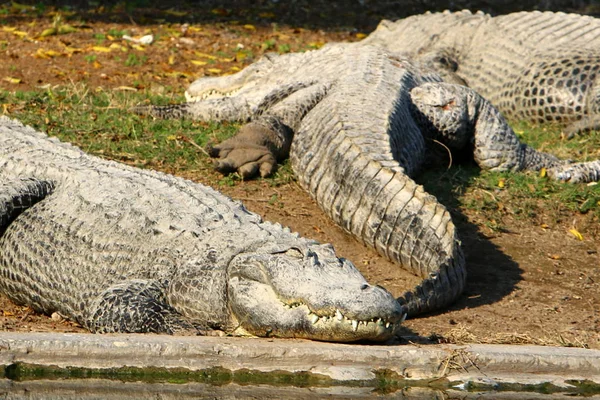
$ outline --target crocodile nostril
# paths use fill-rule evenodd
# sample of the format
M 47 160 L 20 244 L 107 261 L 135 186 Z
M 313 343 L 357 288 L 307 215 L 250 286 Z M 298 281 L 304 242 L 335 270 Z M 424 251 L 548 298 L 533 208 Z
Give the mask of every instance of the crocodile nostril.
M 369 288 L 371 286 L 367 284 L 363 284 L 361 287 L 361 290 L 365 290 Z

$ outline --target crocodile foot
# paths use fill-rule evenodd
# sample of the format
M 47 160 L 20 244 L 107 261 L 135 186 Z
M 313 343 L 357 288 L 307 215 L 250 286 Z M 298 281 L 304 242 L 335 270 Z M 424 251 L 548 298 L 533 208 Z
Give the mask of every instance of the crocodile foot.
M 277 124 L 269 119 L 268 123 L 265 121 L 248 123 L 241 128 L 237 135 L 217 145 L 208 148 L 209 155 L 216 159 L 214 163 L 216 170 L 224 174 L 236 172 L 244 179 L 251 178 L 258 176 L 265 177 L 274 173 L 277 167 L 277 162 L 287 157 L 291 140 L 291 134 L 286 131 L 290 129 L 281 124 Z

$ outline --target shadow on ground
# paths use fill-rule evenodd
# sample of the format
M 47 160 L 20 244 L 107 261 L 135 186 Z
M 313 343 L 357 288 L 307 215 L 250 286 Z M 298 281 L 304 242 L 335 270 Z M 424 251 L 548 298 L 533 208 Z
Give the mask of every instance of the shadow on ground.
M 383 18 L 393 20 L 428 11 L 458 10 L 467 9 L 474 11 L 481 10 L 495 15 L 518 11 L 543 10 L 574 12 L 600 16 L 600 6 L 593 0 L 501 0 L 493 2 L 482 0 L 434 0 L 430 1 L 414 0 L 390 0 L 386 1 L 352 0 L 335 1 L 319 0 L 292 0 L 288 1 L 270 0 L 220 0 L 156 2 L 142 0 L 132 1 L 111 1 L 99 3 L 94 1 L 69 1 L 61 0 L 40 2 L 23 0 L 23 4 L 33 4 L 41 13 L 45 7 L 55 7 L 59 9 L 75 11 L 75 18 L 91 22 L 110 22 L 129 23 L 143 25 L 149 23 L 154 24 L 158 22 L 202 24 L 207 23 L 233 23 L 263 25 L 280 24 L 314 29 L 333 30 L 353 28 L 363 31 L 372 31 Z M 12 15 L 4 19 L 9 23 L 14 23 L 25 16 Z

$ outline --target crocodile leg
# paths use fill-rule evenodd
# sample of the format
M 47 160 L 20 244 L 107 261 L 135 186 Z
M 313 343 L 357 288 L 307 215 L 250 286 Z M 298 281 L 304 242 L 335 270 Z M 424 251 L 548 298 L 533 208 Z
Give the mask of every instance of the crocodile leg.
M 215 168 L 222 173 L 238 172 L 243 178 L 250 178 L 259 174 L 263 177 L 270 175 L 274 172 L 277 166 L 277 162 L 281 162 L 288 157 L 294 133 L 302 119 L 326 94 L 328 89 L 325 85 L 314 84 L 310 85 L 300 84 L 290 85 L 283 91 L 276 91 L 265 97 L 264 101 L 258 106 L 253 121 L 243 126 L 237 135 L 209 149 L 210 156 L 219 159 L 215 161 Z
M 25 210 L 43 199 L 51 193 L 53 189 L 53 184 L 49 182 L 35 179 L 18 179 L 0 184 L 0 235 L 14 219 Z
M 89 330 L 96 333 L 112 333 L 119 332 L 142 333 L 154 333 L 188 335 L 196 335 L 200 333 L 196 327 L 186 320 L 166 302 L 164 295 L 165 290 L 162 284 L 155 281 L 137 279 L 116 284 L 105 290 L 91 303 L 84 321 L 79 321 Z
M 422 85 L 412 90 L 411 95 L 414 104 L 421 114 L 417 116 L 426 130 L 433 132 L 451 147 L 458 143 L 464 143 L 473 134 L 475 160 L 481 168 L 499 171 L 509 170 L 513 171 L 528 170 L 537 171 L 547 167 L 549 176 L 555 179 L 573 182 L 587 182 L 600 180 L 600 161 L 577 163 L 561 160 L 552 155 L 538 151 L 525 144 L 521 143 L 502 115 L 488 102 L 471 89 L 462 86 L 440 83 Z

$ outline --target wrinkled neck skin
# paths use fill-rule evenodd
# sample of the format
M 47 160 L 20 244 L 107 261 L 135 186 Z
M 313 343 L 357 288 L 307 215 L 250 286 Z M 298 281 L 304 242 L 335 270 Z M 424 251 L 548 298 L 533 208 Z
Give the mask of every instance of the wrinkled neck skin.
M 426 130 L 433 130 L 435 136 L 439 137 L 442 142 L 452 149 L 459 149 L 471 140 L 474 146 L 474 159 L 482 169 L 502 171 L 537 170 L 544 168 L 549 168 L 565 163 L 551 155 L 540 152 L 520 142 L 517 136 L 501 114 L 486 100 L 471 89 L 463 86 L 444 83 L 433 83 L 423 85 L 412 90 L 411 97 L 416 108 L 421 114 L 419 118 L 426 126 Z
M 392 337 L 403 319 L 403 310 L 393 296 L 383 288 L 369 284 L 352 263 L 338 257 L 332 247 L 301 238 L 276 224 L 261 223 L 259 227 L 264 229 L 263 234 L 256 233 L 223 232 L 225 238 L 217 241 L 227 243 L 225 248 L 209 248 L 182 269 L 170 285 L 168 297 L 171 304 L 192 321 L 207 321 L 208 328 L 219 329 L 231 334 L 243 336 L 291 337 L 330 341 L 354 341 L 361 340 L 384 341 Z M 215 244 L 215 233 L 210 239 Z

